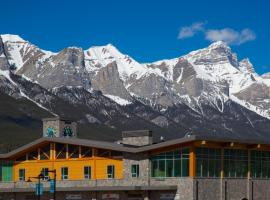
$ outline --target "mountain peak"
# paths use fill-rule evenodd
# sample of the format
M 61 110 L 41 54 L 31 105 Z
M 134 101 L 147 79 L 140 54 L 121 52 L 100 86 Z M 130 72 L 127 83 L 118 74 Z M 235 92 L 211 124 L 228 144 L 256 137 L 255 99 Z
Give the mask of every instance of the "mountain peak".
M 19 35 L 7 34 L 4 34 L 0 35 L 0 38 L 1 36 L 3 42 L 26 42 L 26 41 L 22 39 Z
M 269 72 L 262 74 L 261 77 L 265 79 L 270 79 L 270 72 Z
M 255 71 L 253 65 L 248 58 L 245 58 L 239 62 L 239 69 L 243 72 L 251 73 L 255 73 Z
M 215 42 L 211 44 L 210 44 L 208 48 L 214 49 L 219 48 L 221 48 L 230 49 L 230 48 L 226 42 L 221 41 L 217 41 Z

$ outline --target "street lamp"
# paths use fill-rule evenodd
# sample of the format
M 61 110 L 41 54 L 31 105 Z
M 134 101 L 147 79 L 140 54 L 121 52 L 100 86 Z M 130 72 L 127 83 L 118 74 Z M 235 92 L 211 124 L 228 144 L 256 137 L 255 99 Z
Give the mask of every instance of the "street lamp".
M 41 179 L 44 178 L 43 174 L 41 173 L 36 177 L 28 177 L 27 183 L 28 182 L 32 182 L 31 179 L 38 179 L 38 185 L 37 190 L 38 188 L 37 193 L 38 200 L 40 200 L 41 196 L 40 185 L 41 187 Z

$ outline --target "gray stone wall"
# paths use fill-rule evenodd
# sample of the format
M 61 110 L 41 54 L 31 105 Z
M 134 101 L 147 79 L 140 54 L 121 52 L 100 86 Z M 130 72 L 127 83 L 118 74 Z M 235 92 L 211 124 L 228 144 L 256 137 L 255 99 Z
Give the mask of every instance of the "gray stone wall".
M 123 142 L 124 144 L 128 144 L 136 146 L 142 146 L 150 144 L 152 144 L 153 140 L 152 142 L 152 137 L 148 136 L 137 136 L 135 137 L 123 137 Z
M 73 133 L 73 137 L 77 137 L 77 123 L 75 122 L 71 122 L 71 124 L 66 124 L 66 122 L 62 120 L 60 122 L 60 137 L 62 136 L 64 128 L 68 126 L 69 127 L 72 129 Z
M 43 137 L 47 137 L 47 130 L 50 126 L 50 128 L 54 128 L 56 131 L 56 135 L 54 136 L 59 137 L 60 137 L 60 121 L 58 120 L 45 120 L 47 121 L 43 121 Z
M 174 200 L 239 200 L 246 198 L 249 200 L 265 200 L 270 199 L 270 180 L 258 179 L 242 179 L 196 178 L 183 177 L 175 178 L 150 178 L 140 177 L 132 181 L 133 178 L 126 177 L 123 179 L 115 179 L 95 180 L 85 181 L 87 180 L 75 181 L 57 181 L 58 196 L 58 200 L 65 200 L 65 194 L 81 194 L 84 200 L 91 199 L 100 199 L 103 193 L 115 193 L 119 194 L 119 199 L 127 199 L 128 195 L 137 193 L 142 195 L 144 199 L 156 200 L 165 195 L 173 196 Z M 0 200 L 16 200 L 31 199 L 31 195 L 33 196 L 35 189 L 35 182 L 15 182 L 17 183 L 9 182 L 0 182 Z M 178 190 L 162 190 L 156 189 L 147 192 L 139 186 L 152 186 L 153 189 L 156 186 L 175 186 L 176 185 Z M 43 182 L 44 188 L 44 199 L 48 199 L 46 195 L 49 190 L 49 182 Z M 124 186 L 138 186 L 137 190 L 132 189 L 132 191 Z M 109 189 L 114 186 L 119 187 L 124 189 L 117 189 L 115 192 Z M 95 191 L 102 187 L 105 191 Z M 132 160 L 129 162 L 134 162 L 137 160 Z
M 181 177 L 177 178 L 151 178 L 150 183 L 151 186 L 159 186 L 164 185 L 168 186 L 172 185 L 177 185 L 178 188 L 176 192 L 175 191 L 171 191 L 171 192 L 175 192 L 175 200 L 193 200 L 195 196 L 194 195 L 194 179 L 192 178 L 186 177 Z M 154 192 L 156 193 L 153 195 L 157 196 L 159 193 L 159 195 L 163 193 L 169 193 L 165 191 L 161 191 L 158 193 Z M 154 197 L 156 198 L 158 197 Z
M 134 186 L 143 185 L 147 185 L 149 184 L 150 172 L 150 160 L 148 159 L 148 155 L 145 153 L 132 154 L 130 153 L 123 153 L 123 173 L 124 181 L 126 185 Z M 131 172 L 131 166 L 134 164 L 138 164 L 139 166 L 139 177 L 137 178 L 133 178 Z
M 218 199 L 223 200 L 240 200 L 244 198 L 251 200 L 256 200 L 265 199 L 260 195 L 266 193 L 270 194 L 270 192 L 266 191 L 270 189 L 270 187 L 264 186 L 270 184 L 270 180 L 265 181 L 259 180 L 250 180 L 243 178 L 244 179 L 229 178 L 231 179 L 226 178 L 222 179 L 218 178 L 195 178 L 194 181 L 194 200 L 214 200 Z M 253 193 L 252 191 L 252 181 L 253 182 Z M 252 192 L 254 197 L 252 199 Z M 265 198 L 268 199 L 270 198 Z
M 249 183 L 249 194 L 250 200 L 266 200 L 270 199 L 270 180 L 260 179 L 256 179 L 258 180 L 250 180 Z
M 223 182 L 223 199 L 234 200 L 240 200 L 244 198 L 248 198 L 248 183 L 249 183 L 248 179 L 224 179 Z

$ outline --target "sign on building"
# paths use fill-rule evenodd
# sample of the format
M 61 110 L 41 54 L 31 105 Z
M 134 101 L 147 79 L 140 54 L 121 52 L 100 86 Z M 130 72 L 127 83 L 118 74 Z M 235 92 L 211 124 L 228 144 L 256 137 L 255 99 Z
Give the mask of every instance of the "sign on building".
M 163 193 L 161 194 L 160 195 L 160 200 L 174 200 L 175 198 L 175 194 L 171 193 Z
M 106 194 L 102 194 L 102 199 L 107 200 L 115 200 L 119 199 L 119 194 L 112 193 L 108 193 Z
M 82 198 L 81 194 L 66 194 L 65 200 L 82 200 Z

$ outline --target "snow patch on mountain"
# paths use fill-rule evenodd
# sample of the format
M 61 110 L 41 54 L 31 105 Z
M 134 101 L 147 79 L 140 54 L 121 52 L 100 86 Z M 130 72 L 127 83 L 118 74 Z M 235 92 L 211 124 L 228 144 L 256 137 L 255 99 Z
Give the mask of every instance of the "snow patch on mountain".
M 26 41 L 22 39 L 19 35 L 7 34 L 4 34 L 0 35 L 0 38 L 1 36 L 3 42 L 5 43 L 6 42 L 24 42 Z
M 55 53 L 37 48 L 35 45 L 33 45 L 27 41 L 23 40 L 20 36 L 16 35 L 6 34 L 2 34 L 4 35 L 0 35 L 1 38 L 8 51 L 8 61 L 10 65 L 15 65 L 17 71 L 24 66 L 24 64 L 37 54 L 39 55 L 37 62 L 41 62 L 45 60 L 53 55 L 55 55 Z M 41 55 L 38 54 L 43 54 Z
M 131 104 L 132 104 L 132 102 L 125 99 L 121 98 L 117 96 L 106 94 L 103 95 L 109 98 L 114 101 L 120 105 L 125 106 Z
M 6 70 L 1 70 L 0 68 L 0 75 L 1 75 L 8 79 L 13 85 L 17 86 L 17 84 L 11 79 L 10 75 L 10 71 Z
M 17 83 L 14 82 L 10 76 L 10 71 L 6 70 L 0 70 L 0 75 L 1 75 L 8 79 L 12 84 L 18 88 L 20 93 L 21 97 L 27 98 L 29 100 L 34 103 L 41 108 L 49 112 L 55 116 L 57 116 L 56 114 L 52 112 L 48 109 L 43 106 L 39 103 L 35 101 L 25 94 L 17 84 Z
M 266 118 L 270 119 L 270 111 L 259 107 L 260 106 L 256 106 L 244 100 L 242 100 L 233 95 L 232 96 L 231 94 L 230 99 L 233 101 L 250 110 L 251 111 L 252 111 Z

